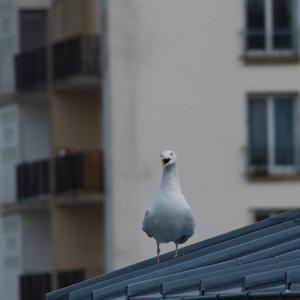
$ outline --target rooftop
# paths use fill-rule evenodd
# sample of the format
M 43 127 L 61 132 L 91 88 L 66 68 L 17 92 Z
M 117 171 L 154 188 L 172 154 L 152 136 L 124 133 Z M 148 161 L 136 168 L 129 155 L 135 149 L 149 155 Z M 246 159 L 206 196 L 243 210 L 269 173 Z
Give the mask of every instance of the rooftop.
M 124 299 L 136 300 L 183 299 L 263 299 L 274 299 L 278 298 L 293 299 L 300 299 L 300 209 L 296 209 L 274 216 L 262 221 L 197 243 L 180 249 L 181 256 L 174 258 L 174 252 L 170 252 L 161 256 L 161 264 L 156 264 L 156 257 L 70 286 L 47 294 L 47 300 L 60 300 L 64 299 L 73 300 Z

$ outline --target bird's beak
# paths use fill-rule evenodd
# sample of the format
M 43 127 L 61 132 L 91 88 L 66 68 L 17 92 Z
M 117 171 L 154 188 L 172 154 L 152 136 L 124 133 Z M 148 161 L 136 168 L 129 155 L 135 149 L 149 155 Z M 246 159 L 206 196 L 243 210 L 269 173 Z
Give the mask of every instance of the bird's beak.
M 162 162 L 164 166 L 170 161 L 170 158 L 162 158 Z

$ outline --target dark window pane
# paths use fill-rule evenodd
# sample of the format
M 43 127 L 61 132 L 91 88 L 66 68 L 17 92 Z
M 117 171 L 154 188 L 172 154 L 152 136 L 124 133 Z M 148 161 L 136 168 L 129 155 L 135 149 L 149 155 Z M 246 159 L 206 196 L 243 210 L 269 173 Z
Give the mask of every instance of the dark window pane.
M 251 97 L 249 101 L 249 148 L 250 152 L 249 155 L 249 163 L 252 165 L 256 165 L 265 166 L 267 163 L 267 122 L 266 103 L 266 99 L 263 97 Z
M 289 98 L 280 98 L 275 100 L 275 164 L 280 165 L 292 165 L 294 162 L 294 143 L 293 134 L 294 136 L 293 129 L 293 99 Z
M 47 35 L 47 18 L 46 11 L 37 11 L 25 10 L 20 12 L 20 43 L 21 51 L 25 51 L 41 47 L 46 45 Z
M 250 30 L 255 30 L 259 29 L 260 30 L 264 30 L 265 26 L 264 7 L 264 1 L 262 0 L 247 0 L 247 8 L 246 6 L 247 12 L 247 29 Z
M 265 49 L 265 35 L 262 33 L 252 33 L 248 32 L 247 35 L 246 45 L 246 49 L 251 50 L 261 50 Z
M 286 34 L 280 33 L 274 33 L 273 38 L 273 45 L 274 49 L 282 50 L 287 49 L 292 49 L 293 47 L 293 38 L 292 33 L 284 33 Z
M 292 4 L 292 0 L 273 0 L 273 44 L 274 49 L 291 49 L 293 46 L 293 35 Z
M 264 5 L 264 1 L 260 0 L 247 0 L 246 13 L 246 22 L 247 26 L 246 33 L 246 49 L 257 50 L 261 50 L 265 48 L 265 18 Z
M 292 1 L 290 0 L 273 0 L 273 26 L 275 30 L 281 30 L 283 29 L 288 30 L 292 30 Z
M 274 215 L 282 213 L 286 211 L 287 210 L 281 209 L 277 209 L 279 210 L 259 210 L 255 212 L 255 222 L 261 221 L 270 217 Z

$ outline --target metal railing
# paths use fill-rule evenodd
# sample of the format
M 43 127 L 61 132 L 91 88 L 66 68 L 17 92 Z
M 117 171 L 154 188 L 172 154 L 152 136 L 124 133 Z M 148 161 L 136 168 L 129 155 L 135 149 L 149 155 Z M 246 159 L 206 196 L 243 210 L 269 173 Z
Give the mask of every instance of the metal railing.
M 19 201 L 25 200 L 29 198 L 35 198 L 41 196 L 48 195 L 50 191 L 50 187 L 49 182 L 50 182 L 49 169 L 49 160 L 40 160 L 42 161 L 37 161 L 29 163 L 22 163 L 17 166 L 17 197 Z
M 58 288 L 63 288 L 72 284 L 85 280 L 86 277 L 85 274 L 84 270 L 69 270 L 67 271 L 61 271 L 57 273 L 58 279 L 57 278 L 58 284 Z
M 18 90 L 27 90 L 37 88 L 45 88 L 47 80 L 47 51 L 46 47 L 42 47 L 17 54 L 15 57 L 15 63 L 16 85 Z
M 58 42 L 53 45 L 53 80 L 63 79 L 77 75 L 99 76 L 99 36 L 81 36 Z
M 80 192 L 87 193 L 98 193 L 103 192 L 104 188 L 103 165 L 102 155 L 100 151 L 90 151 L 88 152 L 72 153 L 57 157 L 53 159 L 54 177 L 54 190 L 55 194 Z M 50 160 L 42 160 L 33 162 L 19 164 L 16 169 L 17 177 L 17 197 L 18 201 L 22 201 L 40 197 L 51 194 L 50 185 L 50 169 L 51 165 Z
M 91 152 L 72 153 L 59 157 L 55 157 L 55 192 L 59 194 L 60 193 L 73 192 L 102 192 L 104 187 L 103 180 L 103 167 L 102 163 L 103 161 L 102 156 L 100 151 L 89 151 Z
M 20 300 L 41 300 L 45 298 L 44 295 L 49 292 L 51 291 L 52 281 L 51 274 L 52 273 L 49 272 L 45 273 L 35 273 L 23 274 L 19 276 L 19 282 Z

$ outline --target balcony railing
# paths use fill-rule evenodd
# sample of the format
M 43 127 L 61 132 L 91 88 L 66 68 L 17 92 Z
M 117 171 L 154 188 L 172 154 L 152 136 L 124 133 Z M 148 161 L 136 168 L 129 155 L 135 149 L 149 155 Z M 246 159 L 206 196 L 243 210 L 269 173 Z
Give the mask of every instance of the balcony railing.
M 75 192 L 103 192 L 103 174 L 102 157 L 100 151 L 92 151 L 90 152 L 84 152 L 80 153 L 68 154 L 64 156 L 58 157 L 55 160 L 55 192 L 59 194 L 60 193 Z
M 53 46 L 53 80 L 65 79 L 76 75 L 97 76 L 99 75 L 99 36 L 83 36 L 73 38 L 56 43 Z
M 52 283 L 53 279 L 50 272 L 45 273 L 28 273 L 20 275 L 19 279 L 20 291 L 20 300 L 40 300 L 45 299 L 45 294 L 51 291 Z M 84 280 L 86 276 L 84 270 L 69 270 L 67 271 L 59 271 L 57 274 L 57 279 L 58 289 Z
M 38 88 L 45 88 L 47 80 L 47 52 L 46 47 L 39 48 L 20 53 L 15 56 L 15 63 L 16 85 L 18 90 L 28 90 Z
M 51 291 L 52 280 L 50 271 L 46 273 L 34 273 L 24 274 L 19 277 L 20 294 L 20 298 L 18 299 L 24 300 L 28 299 L 33 300 L 40 300 L 45 298 L 44 295 L 49 292 Z
M 104 187 L 103 180 L 103 173 L 102 156 L 100 151 L 91 151 L 64 155 L 64 156 L 54 158 L 54 174 L 55 194 L 57 195 L 65 193 L 98 193 L 103 192 Z M 17 197 L 19 201 L 42 197 L 50 194 L 50 160 L 42 160 L 29 163 L 23 163 L 17 166 Z
M 50 191 L 49 186 L 49 160 L 43 160 L 30 163 L 24 163 L 17 166 L 17 196 L 18 200 L 24 200 L 30 198 L 34 198 L 45 195 L 48 195 Z

